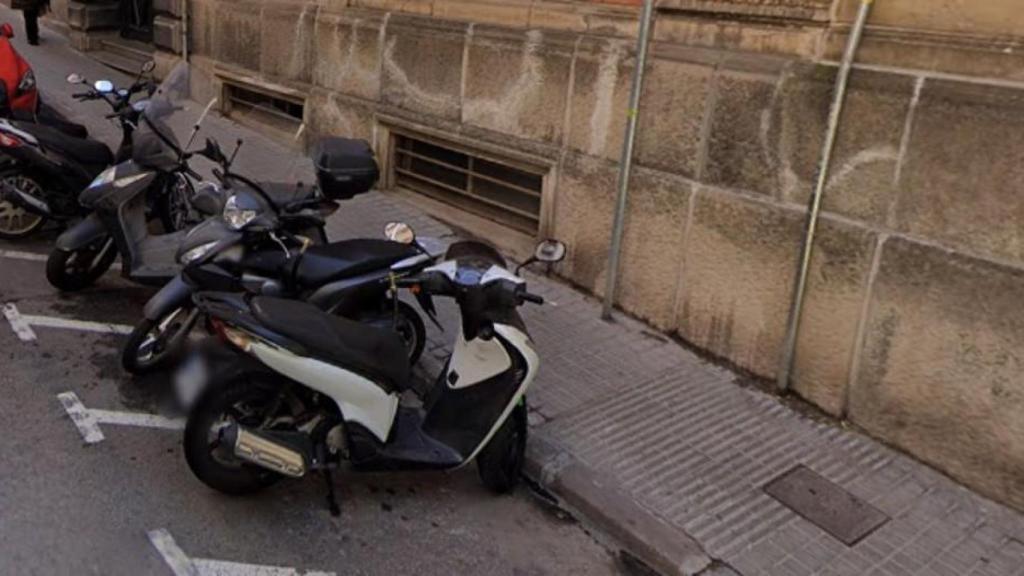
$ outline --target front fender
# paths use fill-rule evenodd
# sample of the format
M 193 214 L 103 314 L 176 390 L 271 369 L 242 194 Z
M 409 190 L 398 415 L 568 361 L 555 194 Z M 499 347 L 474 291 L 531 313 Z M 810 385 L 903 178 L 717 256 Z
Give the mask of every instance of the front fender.
M 106 227 L 97 213 L 93 212 L 80 222 L 63 233 L 57 238 L 56 247 L 62 250 L 69 251 L 77 250 L 83 248 L 108 235 Z
M 144 308 L 143 314 L 147 320 L 156 321 L 162 318 L 172 311 L 183 306 L 191 303 L 193 290 L 183 279 L 179 273 L 155 294 L 149 299 Z

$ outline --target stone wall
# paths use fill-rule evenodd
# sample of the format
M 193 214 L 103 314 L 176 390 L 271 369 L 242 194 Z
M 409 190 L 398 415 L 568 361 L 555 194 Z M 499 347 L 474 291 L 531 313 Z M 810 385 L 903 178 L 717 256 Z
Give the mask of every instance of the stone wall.
M 846 418 L 1002 501 L 1024 507 L 1024 294 L 1024 106 L 1018 53 L 1004 47 L 1019 42 L 1021 13 L 1007 2 L 946 2 L 914 32 L 922 2 L 882 2 L 864 43 L 866 67 L 854 72 L 816 246 L 794 377 L 795 391 L 830 414 Z M 373 139 L 383 156 L 389 128 L 410 127 L 472 145 L 529 157 L 550 168 L 545 233 L 567 241 L 571 253 L 558 272 L 596 295 L 604 286 L 616 174 L 631 72 L 635 8 L 607 4 L 530 1 L 360 0 L 307 3 L 282 0 L 192 0 L 192 52 L 211 93 L 226 79 L 241 79 L 304 94 L 310 134 L 346 134 Z M 655 326 L 767 379 L 777 372 L 809 196 L 825 129 L 835 68 L 827 62 L 840 51 L 854 3 L 817 0 L 663 1 L 641 107 L 636 173 L 629 202 L 619 306 Z

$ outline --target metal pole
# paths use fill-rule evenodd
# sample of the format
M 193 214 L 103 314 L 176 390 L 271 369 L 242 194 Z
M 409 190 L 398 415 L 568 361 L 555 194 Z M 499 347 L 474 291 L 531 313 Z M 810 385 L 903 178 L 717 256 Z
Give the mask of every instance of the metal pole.
M 648 42 L 654 7 L 654 0 L 644 0 L 644 4 L 637 41 L 637 55 L 627 115 L 628 119 L 623 144 L 618 177 L 618 193 L 611 238 L 602 315 L 602 319 L 610 319 L 614 302 L 628 194 L 628 190 L 641 93 L 648 48 Z
M 181 34 L 182 44 L 182 60 L 187 63 L 189 59 L 188 48 L 188 4 L 189 0 L 182 0 L 182 14 L 181 18 L 182 22 L 182 30 Z
M 801 262 L 789 317 L 781 364 L 777 380 L 777 387 L 780 392 L 788 391 L 795 352 L 813 249 L 822 200 L 827 183 L 830 166 L 845 100 L 850 72 L 862 37 L 864 28 L 873 4 L 873 0 L 862 0 L 857 18 L 851 32 L 837 78 L 835 91 L 829 118 L 827 132 L 803 242 Z

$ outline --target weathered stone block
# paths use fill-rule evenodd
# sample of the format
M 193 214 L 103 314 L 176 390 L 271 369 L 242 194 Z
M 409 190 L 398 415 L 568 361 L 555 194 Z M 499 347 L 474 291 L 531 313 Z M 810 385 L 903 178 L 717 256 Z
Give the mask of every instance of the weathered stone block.
M 531 6 L 531 2 L 522 0 L 509 0 L 501 2 L 487 2 L 479 0 L 434 0 L 432 14 L 434 18 L 472 22 L 479 24 L 493 24 L 511 27 L 524 28 L 528 23 Z
M 702 128 L 712 69 L 707 67 L 662 58 L 652 59 L 643 84 L 644 88 L 640 102 L 636 150 L 636 160 L 639 164 L 690 177 L 696 175 Z
M 630 83 L 634 61 L 630 50 L 631 43 L 625 40 L 602 40 L 584 39 L 579 45 L 575 65 L 569 134 L 569 143 L 572 148 L 589 155 L 617 160 L 620 156 L 624 130 L 627 118 Z
M 860 70 L 855 70 L 851 75 L 823 202 L 823 209 L 884 226 L 896 194 L 896 174 L 901 142 L 914 92 L 914 79 L 908 76 Z M 794 68 L 784 82 L 775 121 L 779 125 L 776 131 L 782 199 L 806 205 L 815 186 L 832 100 L 837 68 L 807 65 Z
M 619 289 L 616 300 L 626 310 L 666 330 L 673 325 L 676 290 L 682 259 L 676 256 L 682 252 L 691 185 L 683 179 L 639 167 L 633 174 L 622 250 Z M 617 167 L 608 161 L 572 154 L 563 165 L 556 208 L 555 235 L 566 242 L 571 252 L 563 271 L 576 282 L 597 294 L 604 294 L 611 228 L 616 190 Z
M 257 2 L 223 0 L 216 3 L 213 31 L 209 39 L 211 43 L 210 47 L 214 58 L 228 64 L 237 65 L 255 72 L 260 71 L 261 47 L 261 22 L 260 15 L 262 4 Z
M 120 26 L 119 7 L 118 3 L 100 3 L 86 4 L 72 1 L 68 6 L 68 23 L 70 28 L 83 31 L 114 28 Z
M 777 374 L 804 227 L 805 214 L 720 191 L 701 189 L 698 193 L 685 249 L 678 321 L 679 332 L 684 338 L 761 376 L 771 378 Z M 873 238 L 867 231 L 822 219 L 809 277 L 805 315 L 798 345 L 795 388 L 828 411 L 839 412 L 861 309 L 863 288 L 870 269 Z
M 1024 90 L 942 81 L 928 81 L 924 86 L 916 112 L 913 130 L 902 178 L 903 184 L 895 213 L 896 227 L 914 234 L 966 247 L 975 252 L 1024 262 L 1024 197 L 1019 192 L 1024 186 Z
M 314 34 L 317 5 L 313 3 L 297 4 L 265 4 L 262 13 L 262 32 L 261 41 L 258 47 L 252 45 L 249 50 L 258 50 L 260 54 L 260 71 L 266 76 L 306 83 L 310 82 L 313 62 Z
M 307 125 L 311 130 L 308 141 L 312 141 L 321 136 L 339 136 L 363 139 L 373 143 L 374 127 L 373 110 L 361 102 L 330 91 L 314 89 L 308 97 L 306 107 Z
M 552 34 L 547 35 L 539 30 L 530 30 L 523 34 L 507 35 L 492 31 L 482 30 L 478 27 L 470 38 L 462 115 L 463 122 L 515 136 L 553 143 L 561 142 L 573 50 L 572 42 Z
M 214 52 L 216 39 L 215 32 L 218 12 L 217 7 L 218 0 L 190 0 L 189 5 L 190 14 L 189 23 L 189 50 L 192 55 L 198 54 L 206 56 L 213 56 Z
M 162 49 L 176 54 L 180 54 L 182 37 L 181 32 L 181 21 L 176 19 L 161 15 L 154 17 L 153 30 L 153 43 L 158 47 Z
M 312 66 L 312 80 L 315 85 L 345 94 L 375 101 L 380 98 L 380 57 L 383 46 L 382 22 L 368 17 L 342 17 L 321 15 L 316 23 L 315 44 L 315 56 Z
M 387 28 L 383 59 L 382 98 L 387 103 L 416 112 L 434 115 L 447 119 L 456 120 L 460 117 L 461 97 L 462 63 L 465 38 L 464 26 L 443 26 L 437 22 L 425 19 L 399 18 L 392 17 Z
M 1024 507 L 1024 353 L 1024 311 L 1024 273 L 897 237 L 885 243 L 879 271 L 874 287 L 859 375 L 850 392 L 850 412 L 852 419 L 872 433 L 894 443 L 996 499 Z

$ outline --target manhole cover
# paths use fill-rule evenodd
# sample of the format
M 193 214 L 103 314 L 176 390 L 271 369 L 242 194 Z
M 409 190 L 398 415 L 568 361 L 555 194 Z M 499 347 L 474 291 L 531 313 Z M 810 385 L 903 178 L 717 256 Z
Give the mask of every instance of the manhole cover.
M 765 485 L 764 489 L 766 493 L 847 545 L 852 546 L 889 520 L 886 515 L 866 502 L 854 496 L 801 464 Z

